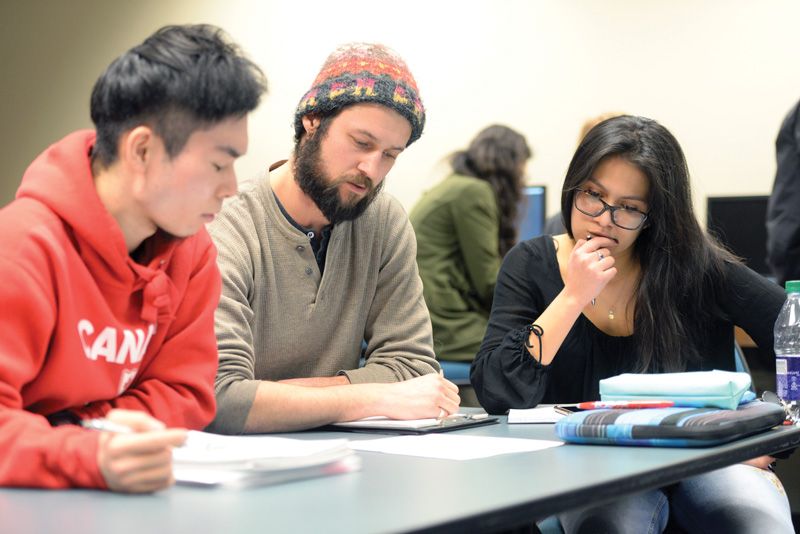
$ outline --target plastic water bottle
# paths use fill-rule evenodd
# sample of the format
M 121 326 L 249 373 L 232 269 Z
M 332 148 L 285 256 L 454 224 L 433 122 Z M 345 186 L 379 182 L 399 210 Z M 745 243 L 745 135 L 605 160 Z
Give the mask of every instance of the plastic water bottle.
M 776 371 L 777 393 L 780 398 L 786 402 L 797 405 L 800 400 L 800 281 L 787 281 L 785 289 L 788 297 L 779 314 L 774 327 L 774 348 L 776 356 Z

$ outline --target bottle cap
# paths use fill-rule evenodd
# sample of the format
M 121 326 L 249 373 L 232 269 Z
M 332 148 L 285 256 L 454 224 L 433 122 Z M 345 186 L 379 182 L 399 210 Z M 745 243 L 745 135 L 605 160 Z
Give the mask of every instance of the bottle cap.
M 787 294 L 790 293 L 795 293 L 800 292 L 800 280 L 794 280 L 792 281 L 787 281 L 785 284 L 785 291 Z

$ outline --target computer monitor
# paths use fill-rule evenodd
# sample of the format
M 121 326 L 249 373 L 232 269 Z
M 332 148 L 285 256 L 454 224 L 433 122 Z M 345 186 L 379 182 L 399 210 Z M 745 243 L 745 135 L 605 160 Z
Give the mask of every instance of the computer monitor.
M 765 195 L 758 196 L 707 197 L 707 230 L 735 254 L 743 259 L 747 266 L 763 276 L 771 276 L 771 272 L 766 262 L 766 215 L 769 196 Z
M 545 221 L 546 207 L 546 186 L 525 186 L 518 210 L 518 241 L 524 241 L 543 234 Z

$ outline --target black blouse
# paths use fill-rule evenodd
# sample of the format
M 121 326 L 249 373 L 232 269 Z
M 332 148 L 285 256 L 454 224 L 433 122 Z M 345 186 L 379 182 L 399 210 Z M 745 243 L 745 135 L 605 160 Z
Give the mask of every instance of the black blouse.
M 579 316 L 549 366 L 542 366 L 530 356 L 523 342 L 528 333 L 526 327 L 536 320 L 564 287 L 552 237 L 542 236 L 516 245 L 506 256 L 498 276 L 488 328 L 480 349 L 471 366 L 471 381 L 481 405 L 491 413 L 503 413 L 510 408 L 530 408 L 542 403 L 570 403 L 599 399 L 599 380 L 633 370 L 637 350 L 632 336 L 614 337 L 601 331 L 583 315 Z M 700 362 L 689 365 L 688 371 L 720 369 L 735 370 L 733 325 L 741 326 L 764 352 L 770 355 L 773 345 L 773 325 L 786 297 L 780 286 L 762 277 L 742 264 L 728 264 L 726 291 L 718 304 L 726 317 L 712 321 L 703 331 L 708 333 L 698 350 L 703 356 Z

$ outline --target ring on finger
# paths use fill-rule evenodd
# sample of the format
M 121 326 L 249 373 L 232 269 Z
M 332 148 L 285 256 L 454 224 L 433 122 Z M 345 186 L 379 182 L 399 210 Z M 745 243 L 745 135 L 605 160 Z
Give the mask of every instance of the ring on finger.
M 600 252 L 598 250 L 597 254 L 598 256 L 598 260 L 601 261 L 603 260 L 605 256 Z

